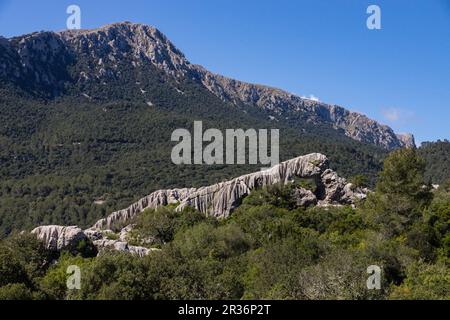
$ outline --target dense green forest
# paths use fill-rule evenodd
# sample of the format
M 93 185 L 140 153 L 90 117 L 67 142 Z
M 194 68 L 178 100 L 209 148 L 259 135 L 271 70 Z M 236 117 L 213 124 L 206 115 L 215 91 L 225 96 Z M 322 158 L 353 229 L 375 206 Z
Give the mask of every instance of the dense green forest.
M 84 249 L 58 254 L 44 250 L 41 243 L 28 234 L 15 234 L 0 242 L 0 299 L 274 299 L 450 299 L 450 183 L 443 183 L 437 191 L 424 186 L 425 163 L 412 148 L 393 152 L 386 160 L 373 194 L 355 210 L 350 207 L 308 208 L 296 208 L 291 196 L 294 187 L 277 185 L 256 191 L 244 199 L 243 204 L 226 220 L 218 221 L 191 210 L 176 213 L 171 206 L 147 211 L 135 219 L 134 240 L 143 245 L 142 239 L 152 239 L 144 245 L 160 249 L 143 258 L 121 253 L 105 251 L 96 257 Z M 382 268 L 382 284 L 380 290 L 367 290 L 367 268 L 371 264 Z M 68 290 L 66 286 L 67 268 L 70 264 L 81 267 L 81 290 Z
M 436 142 L 427 142 L 423 143 L 419 149 L 419 155 L 425 159 L 427 165 L 425 175 L 425 180 L 430 183 L 439 184 L 446 182 L 450 176 L 450 143 L 447 139 L 443 141 L 439 140 Z

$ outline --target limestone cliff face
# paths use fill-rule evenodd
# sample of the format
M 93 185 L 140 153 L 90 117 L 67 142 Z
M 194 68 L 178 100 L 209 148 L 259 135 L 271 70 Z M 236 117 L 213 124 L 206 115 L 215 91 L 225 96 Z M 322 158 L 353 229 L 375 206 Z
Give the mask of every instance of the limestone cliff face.
M 305 178 L 315 178 L 320 179 L 321 174 L 328 164 L 326 156 L 319 154 L 311 154 L 284 162 L 267 170 L 245 175 L 232 180 L 206 187 L 201 188 L 187 195 L 181 202 L 176 210 L 182 210 L 186 207 L 191 207 L 208 215 L 220 218 L 224 218 L 228 217 L 232 210 L 236 208 L 241 199 L 256 189 L 280 183 L 285 184 L 289 183 L 294 177 Z
M 107 234 L 111 231 L 89 230 L 83 230 L 74 226 L 68 227 L 51 225 L 49 226 L 41 226 L 31 231 L 38 239 L 42 241 L 47 249 L 52 251 L 71 250 L 77 249 L 77 245 L 82 241 L 91 241 L 98 251 L 100 253 L 105 250 L 113 250 L 127 252 L 142 257 L 153 251 L 157 251 L 157 249 L 151 249 L 143 247 L 129 245 L 126 240 L 112 240 L 107 238 Z
M 246 83 L 214 74 L 200 66 L 191 64 L 182 53 L 157 29 L 146 25 L 125 22 L 108 25 L 99 29 L 89 30 L 65 31 L 57 33 L 49 32 L 39 32 L 10 39 L 0 38 L 0 80 L 4 79 L 37 89 L 45 88 L 56 95 L 62 91 L 66 82 L 82 84 L 107 82 L 121 77 L 119 65 L 138 72 L 143 65 L 152 65 L 177 81 L 187 79 L 196 81 L 222 100 L 235 104 L 256 106 L 265 110 L 275 118 L 288 118 L 292 115 L 301 115 L 302 119 L 313 124 L 324 124 L 343 131 L 347 136 L 359 141 L 382 147 L 389 150 L 405 146 L 414 146 L 413 136 L 398 136 L 387 126 L 378 123 L 361 114 L 349 111 L 341 107 L 307 99 L 270 87 Z M 69 66 L 81 61 L 80 71 L 69 73 Z
M 329 163 L 326 155 L 315 153 L 296 158 L 279 164 L 270 169 L 241 176 L 231 180 L 200 188 L 164 190 L 156 191 L 125 209 L 115 212 L 94 224 L 93 229 L 111 229 L 115 227 L 124 225 L 137 215 L 146 209 L 153 209 L 170 204 L 179 203 L 175 210 L 181 211 L 187 207 L 191 207 L 209 216 L 220 218 L 226 218 L 238 205 L 242 199 L 254 190 L 279 183 L 286 184 L 292 182 L 294 178 L 311 178 L 316 181 L 318 188 L 317 194 L 313 195 L 318 205 L 332 205 L 353 204 L 359 199 L 365 198 L 367 190 L 356 189 L 343 178 L 339 177 L 333 170 L 329 169 Z M 311 195 L 302 191 L 305 196 L 311 197 Z
M 71 226 L 67 227 L 59 226 L 51 225 L 53 226 L 43 226 L 33 229 L 31 233 L 36 235 L 38 239 L 44 242 L 47 249 L 57 251 L 65 249 L 70 249 L 75 244 L 83 240 L 87 239 L 87 237 L 83 231 L 83 230 L 75 226 Z
M 131 64 L 131 67 L 138 68 L 146 63 L 152 64 L 169 75 L 175 77 L 183 77 L 188 75 L 191 69 L 191 65 L 181 52 L 160 31 L 153 27 L 145 25 L 126 22 L 109 25 L 98 29 L 90 30 L 71 30 L 58 33 L 57 36 L 64 41 L 69 49 L 74 55 L 88 57 L 88 60 L 95 62 L 83 74 L 88 76 L 103 77 L 118 76 L 115 72 L 118 63 L 125 62 Z
M 46 244 L 47 248 L 54 250 L 63 250 L 74 246 L 83 239 L 89 239 L 100 252 L 108 248 L 132 253 L 141 256 L 146 255 L 155 250 L 141 247 L 132 246 L 127 243 L 127 235 L 132 229 L 131 220 L 146 209 L 153 209 L 170 204 L 178 204 L 176 210 L 181 211 L 189 206 L 209 216 L 220 218 L 226 218 L 238 206 L 242 199 L 253 191 L 261 188 L 280 183 L 285 185 L 293 182 L 295 178 L 307 178 L 315 181 L 318 189 L 314 192 L 298 187 L 295 193 L 296 200 L 299 206 L 310 205 L 328 206 L 349 204 L 353 205 L 366 197 L 368 190 L 355 187 L 330 169 L 327 157 L 322 154 L 314 153 L 283 162 L 270 169 L 241 176 L 231 180 L 200 188 L 190 188 L 155 191 L 127 208 L 113 213 L 97 222 L 90 228 L 84 231 L 76 227 L 50 226 L 44 226 L 36 228 L 32 232 Z M 112 240 L 108 238 L 109 232 L 119 227 L 123 227 L 118 240 Z
M 241 103 L 248 104 L 262 108 L 271 111 L 274 117 L 286 117 L 293 113 L 299 113 L 304 115 L 304 119 L 313 124 L 327 124 L 336 129 L 342 129 L 348 137 L 366 143 L 375 145 L 390 150 L 401 147 L 415 147 L 414 137 L 411 135 L 396 135 L 390 127 L 378 123 L 362 114 L 349 111 L 342 107 L 299 97 L 282 90 L 265 86 L 246 83 L 214 74 L 197 65 L 196 68 L 204 85 L 213 93 L 223 100 L 235 103 Z
M 116 225 L 125 223 L 135 217 L 139 213 L 147 209 L 152 208 L 154 209 L 159 207 L 177 203 L 195 191 L 197 190 L 193 188 L 184 188 L 186 189 L 159 190 L 141 199 L 127 208 L 113 213 L 107 217 L 98 221 L 94 224 L 93 229 L 110 229 Z
M 397 138 L 402 142 L 405 147 L 415 147 L 415 140 L 414 135 L 407 133 L 403 134 L 397 134 Z

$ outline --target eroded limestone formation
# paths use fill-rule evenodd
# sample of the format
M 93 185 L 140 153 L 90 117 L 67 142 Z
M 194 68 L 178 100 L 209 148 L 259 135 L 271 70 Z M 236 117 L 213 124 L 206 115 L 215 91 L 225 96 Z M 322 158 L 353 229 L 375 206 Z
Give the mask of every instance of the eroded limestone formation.
M 113 213 L 95 223 L 94 226 L 84 231 L 76 227 L 46 226 L 37 228 L 32 231 L 39 239 L 43 240 L 49 249 L 60 250 L 64 249 L 83 239 L 89 239 L 100 252 L 107 248 L 129 252 L 141 256 L 147 255 L 154 250 L 142 247 L 130 246 L 127 242 L 127 235 L 132 229 L 131 220 L 146 209 L 154 209 L 171 204 L 178 204 L 175 210 L 180 211 L 188 207 L 194 208 L 208 216 L 219 218 L 226 218 L 238 206 L 242 199 L 254 190 L 279 183 L 284 184 L 293 183 L 296 178 L 302 178 L 309 179 L 315 182 L 316 187 L 314 191 L 299 187 L 295 188 L 294 197 L 298 206 L 316 205 L 323 206 L 342 205 L 349 204 L 354 205 L 357 201 L 365 198 L 368 190 L 355 187 L 329 168 L 329 163 L 326 155 L 314 153 L 286 161 L 270 169 L 241 176 L 231 180 L 200 188 L 188 188 L 156 191 L 138 201 L 127 208 Z M 108 235 L 114 229 L 121 229 L 118 240 L 109 240 Z
M 116 226 L 124 225 L 134 217 L 146 209 L 153 209 L 170 204 L 179 203 L 176 210 L 181 211 L 187 207 L 191 207 L 209 216 L 220 218 L 226 218 L 239 203 L 241 199 L 249 194 L 253 190 L 278 183 L 287 184 L 297 177 L 316 180 L 319 190 L 314 194 L 308 190 L 298 191 L 298 201 L 300 205 L 305 205 L 318 203 L 322 205 L 332 205 L 353 204 L 356 200 L 365 198 L 366 190 L 355 188 L 344 179 L 338 176 L 336 172 L 330 169 L 327 157 L 323 154 L 313 153 L 284 162 L 270 169 L 241 176 L 231 180 L 200 188 L 165 190 L 159 190 L 140 200 L 126 209 L 115 212 L 106 218 L 99 220 L 92 229 L 112 229 Z
M 128 242 L 119 240 L 114 240 L 103 239 L 99 240 L 93 241 L 94 246 L 101 252 L 101 251 L 110 249 L 111 250 L 126 252 L 137 255 L 138 256 L 143 257 L 147 255 L 153 251 L 157 251 L 160 249 L 142 247 L 129 245 Z
M 59 251 L 65 249 L 69 249 L 81 241 L 87 239 L 87 237 L 83 230 L 75 226 L 70 226 L 68 227 L 51 225 L 49 226 L 43 226 L 33 229 L 31 233 L 36 235 L 38 239 L 44 242 L 47 249 L 52 250 Z
M 163 190 L 159 190 L 141 199 L 127 208 L 113 213 L 107 217 L 96 222 L 92 228 L 93 229 L 112 229 L 113 226 L 117 226 L 131 220 L 133 218 L 139 213 L 146 209 L 153 209 L 171 204 L 174 204 L 185 198 L 196 190 L 195 188 L 185 188 L 183 189 Z

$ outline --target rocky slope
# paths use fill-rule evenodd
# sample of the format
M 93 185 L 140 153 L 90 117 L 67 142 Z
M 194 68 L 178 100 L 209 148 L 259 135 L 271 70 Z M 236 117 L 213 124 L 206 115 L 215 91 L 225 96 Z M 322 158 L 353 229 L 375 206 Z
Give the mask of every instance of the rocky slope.
M 113 79 L 118 79 L 122 76 L 121 67 L 135 70 L 138 74 L 142 67 L 150 64 L 168 76 L 177 80 L 187 79 L 196 81 L 222 100 L 238 105 L 251 105 L 267 110 L 273 119 L 287 119 L 300 117 L 310 123 L 325 125 L 344 132 L 347 136 L 359 141 L 382 147 L 389 150 L 405 146 L 414 146 L 414 138 L 410 135 L 396 135 L 390 127 L 380 124 L 359 113 L 351 112 L 339 106 L 327 104 L 302 98 L 278 89 L 241 82 L 211 73 L 200 66 L 191 64 L 181 52 L 158 30 L 149 26 L 125 22 L 110 25 L 94 30 L 66 31 L 57 33 L 49 32 L 39 32 L 10 39 L 0 38 L 0 80 L 22 86 L 34 92 L 44 91 L 52 96 L 62 94 L 68 83 L 76 84 L 82 86 L 97 83 L 105 85 Z
M 203 84 L 212 92 L 223 100 L 239 103 L 249 104 L 272 111 L 274 119 L 285 118 L 297 114 L 301 114 L 306 121 L 314 124 L 327 124 L 331 126 L 335 129 L 343 129 L 346 135 L 358 141 L 375 145 L 390 150 L 401 147 L 411 147 L 415 146 L 414 138 L 411 134 L 405 135 L 400 134 L 396 135 L 392 129 L 385 125 L 380 124 L 362 114 L 346 110 L 345 108 L 299 97 L 281 90 L 264 86 L 245 83 L 210 73 L 201 67 L 196 67 Z
M 131 220 L 146 209 L 153 209 L 171 204 L 177 204 L 176 210 L 181 211 L 187 207 L 191 207 L 209 216 L 213 216 L 217 218 L 226 218 L 238 206 L 242 199 L 254 190 L 279 183 L 286 185 L 294 182 L 294 178 L 305 178 L 314 180 L 317 187 L 315 192 L 299 187 L 295 188 L 298 206 L 315 205 L 324 206 L 350 204 L 354 205 L 357 201 L 365 198 L 368 190 L 356 188 L 329 168 L 328 158 L 324 155 L 315 153 L 296 158 L 282 163 L 270 169 L 241 176 L 231 180 L 200 188 L 161 190 L 156 191 L 125 209 L 113 213 L 107 217 L 98 221 L 90 228 L 84 231 L 76 227 L 44 226 L 37 228 L 32 231 L 39 239 L 43 240 L 48 248 L 58 250 L 73 246 L 82 239 L 90 239 L 99 250 L 107 248 L 123 251 L 127 251 L 141 256 L 150 253 L 151 249 L 140 247 L 131 246 L 126 242 L 127 234 L 133 226 L 128 225 L 120 231 L 120 240 L 110 240 L 107 236 L 110 230 L 129 224 Z

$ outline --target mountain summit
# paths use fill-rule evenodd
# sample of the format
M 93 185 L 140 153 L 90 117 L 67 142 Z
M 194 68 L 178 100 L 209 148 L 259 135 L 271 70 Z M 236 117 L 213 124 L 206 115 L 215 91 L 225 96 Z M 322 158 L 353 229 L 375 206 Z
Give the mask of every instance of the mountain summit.
M 361 114 L 349 111 L 342 107 L 302 98 L 279 89 L 242 82 L 212 73 L 200 66 L 191 64 L 181 52 L 156 28 L 141 24 L 124 22 L 111 24 L 94 30 L 73 30 L 58 32 L 38 32 L 9 39 L 0 38 L 0 83 L 11 85 L 36 95 L 51 98 L 76 92 L 94 98 L 99 86 L 108 86 L 112 83 L 139 82 L 139 78 L 151 66 L 176 83 L 187 80 L 196 82 L 223 101 L 240 107 L 251 106 L 264 110 L 273 121 L 283 121 L 296 126 L 300 120 L 313 125 L 322 125 L 336 130 L 355 140 L 390 150 L 402 147 L 414 147 L 414 139 L 412 135 L 396 135 L 392 129 Z M 142 94 L 147 90 L 140 87 Z

